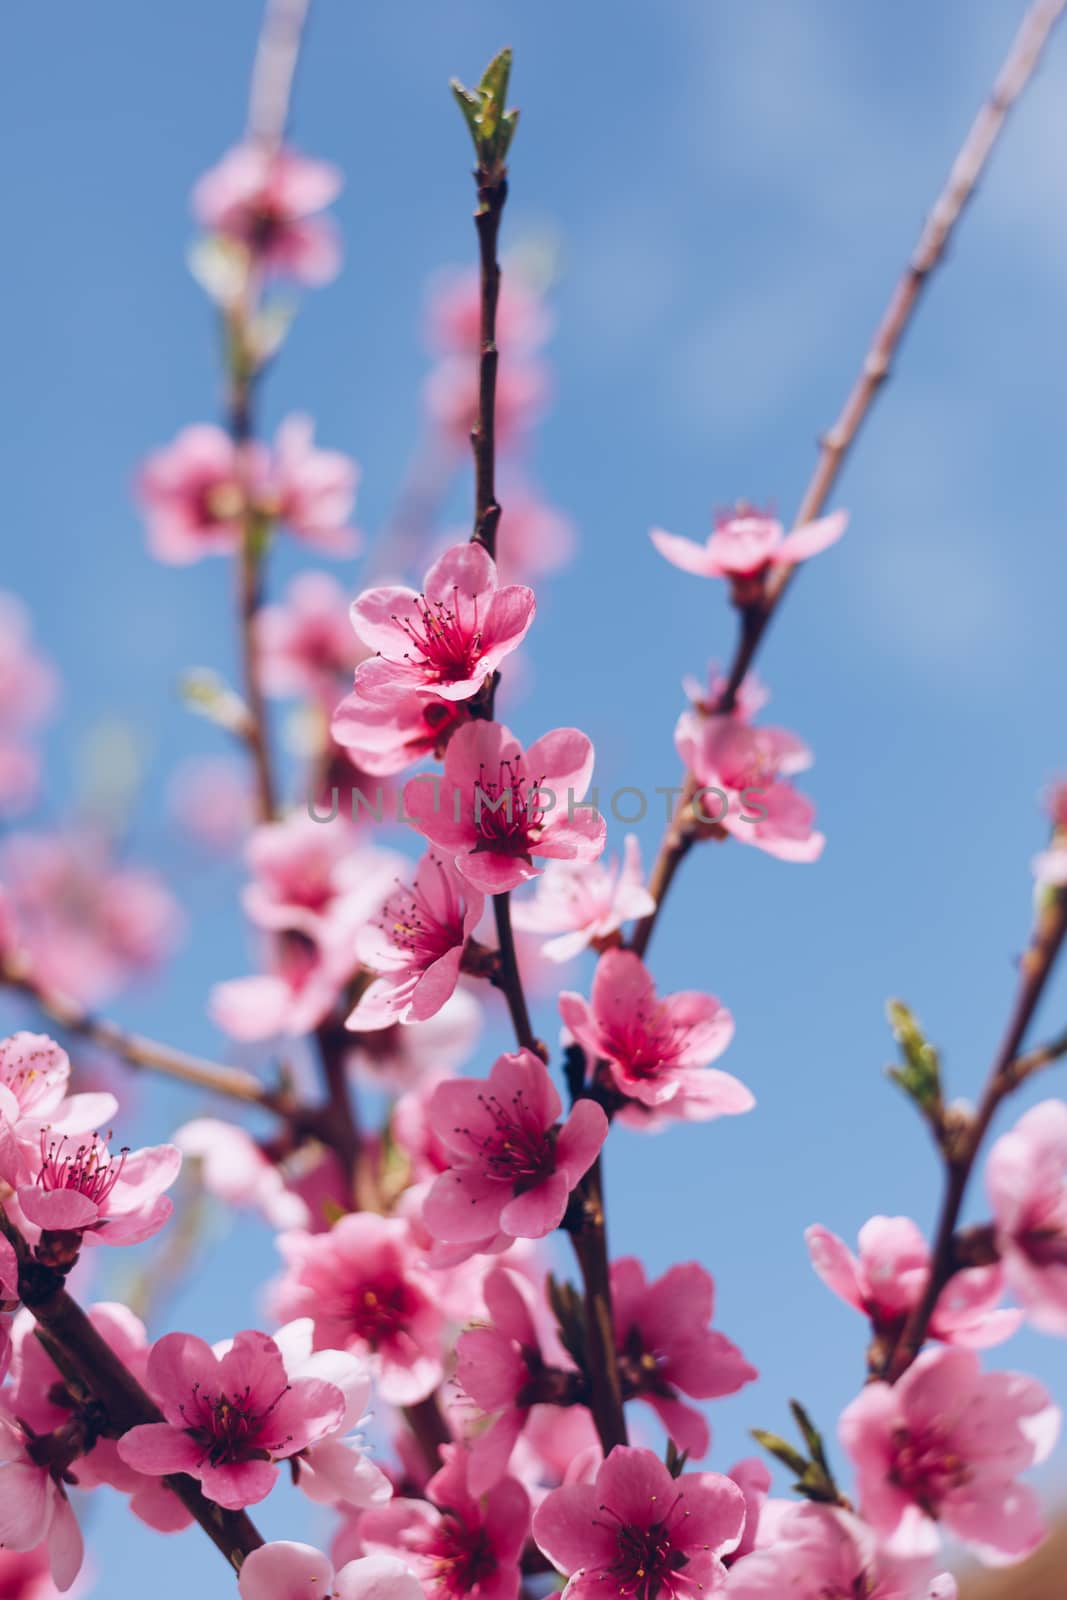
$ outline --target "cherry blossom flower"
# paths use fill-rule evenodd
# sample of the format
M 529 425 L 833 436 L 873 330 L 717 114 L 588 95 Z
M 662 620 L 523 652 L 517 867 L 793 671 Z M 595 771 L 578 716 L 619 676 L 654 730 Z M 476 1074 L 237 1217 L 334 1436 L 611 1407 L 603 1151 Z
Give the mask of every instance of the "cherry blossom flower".
M 808 1227 L 805 1236 L 814 1269 L 826 1285 L 849 1304 L 869 1318 L 876 1334 L 883 1337 L 898 1334 L 922 1295 L 929 1277 L 930 1250 L 918 1227 L 910 1218 L 873 1216 L 859 1232 L 859 1255 L 853 1255 L 843 1241 L 818 1224 Z M 1016 1331 L 1023 1317 L 1019 1311 L 999 1307 L 1004 1285 L 1004 1270 L 997 1264 L 966 1269 L 954 1274 L 940 1296 L 929 1325 L 929 1336 L 951 1344 L 981 1348 L 1000 1343 Z
M 318 823 L 306 812 L 293 812 L 282 821 L 260 824 L 249 841 L 246 857 L 253 878 L 243 893 L 243 906 L 251 922 L 269 932 L 295 931 L 321 943 L 329 942 L 331 923 L 343 917 L 346 934 L 353 933 L 380 904 L 403 860 L 394 853 L 374 850 L 358 845 L 349 826 L 338 818 L 330 823 Z
M 339 703 L 331 724 L 332 737 L 358 767 L 371 776 L 387 776 L 400 771 L 428 756 L 442 756 L 452 733 L 470 718 L 467 707 L 451 701 L 431 701 L 412 693 L 396 703 L 386 705 L 367 702 L 360 693 L 353 692 Z
M 332 220 L 317 215 L 337 197 L 343 181 L 335 166 L 305 157 L 290 149 L 274 152 L 250 141 L 228 151 L 217 165 L 199 179 L 193 191 L 192 204 L 195 217 L 202 226 L 244 246 L 255 260 L 274 272 L 315 287 L 335 277 L 340 265 L 340 247 Z
M 145 516 L 151 553 L 167 564 L 189 564 L 207 555 L 232 553 L 240 546 L 249 500 L 261 494 L 266 484 L 270 458 L 264 446 L 252 444 L 241 454 L 227 433 L 213 424 L 196 424 L 182 429 L 170 445 L 151 454 L 141 469 L 136 486 L 137 499 Z
M 788 1593 L 792 1600 L 826 1600 L 827 1596 L 862 1596 L 864 1600 L 954 1600 L 957 1592 L 954 1580 L 947 1574 L 933 1575 L 930 1560 L 896 1557 L 880 1549 L 870 1529 L 860 1519 L 841 1510 L 808 1502 L 791 1507 L 778 1524 L 773 1544 L 746 1555 L 731 1568 L 727 1590 L 730 1600 L 779 1600 Z
M 497 1059 L 487 1081 L 454 1079 L 438 1085 L 430 1104 L 430 1121 L 439 1140 L 448 1150 L 453 1165 L 435 1181 L 422 1212 L 428 1228 L 437 1237 L 455 1245 L 490 1240 L 500 1233 L 510 1237 L 540 1238 L 560 1225 L 572 1190 L 594 1161 L 608 1134 L 605 1112 L 592 1100 L 579 1099 L 560 1129 L 556 1124 L 561 1111 L 561 1100 L 542 1061 L 527 1049 Z
M 482 914 L 485 897 L 461 878 L 452 863 L 430 849 L 419 862 L 411 888 L 398 883 L 375 918 L 357 935 L 357 952 L 364 965 L 377 976 L 349 1015 L 346 1026 L 355 1030 L 373 1030 L 403 1023 L 424 1021 L 438 1012 L 456 988 L 464 949 Z
M 29 1311 L 22 1311 L 15 1321 L 10 1403 L 12 1411 L 41 1435 L 63 1427 L 77 1414 L 78 1405 L 36 1335 L 36 1323 Z M 175 1532 L 191 1524 L 192 1516 L 162 1479 L 137 1472 L 120 1458 L 116 1440 L 100 1436 L 85 1456 L 78 1457 L 74 1469 L 79 1488 L 88 1489 L 105 1483 L 128 1497 L 129 1509 L 145 1524 L 161 1532 Z M 149 1349 L 147 1333 L 143 1323 L 126 1305 L 102 1301 L 87 1308 L 88 1320 L 138 1382 L 144 1383 Z
M 274 515 L 300 539 L 336 556 L 354 555 L 361 542 L 356 530 L 346 525 L 353 511 L 360 470 L 352 459 L 340 452 L 319 450 L 313 443 L 314 425 L 310 417 L 295 413 L 284 420 L 277 431 L 270 466 L 269 505 Z
M 183 925 L 180 910 L 165 884 L 151 870 L 118 864 L 112 857 L 110 844 L 94 833 L 49 834 L 11 833 L 0 847 L 0 878 L 4 882 L 23 951 L 40 986 L 92 1006 L 118 993 L 133 977 L 156 970 L 174 948 Z
M 361 1213 L 344 1215 L 328 1232 L 314 1235 L 294 1231 L 281 1236 L 278 1243 L 287 1268 L 275 1291 L 276 1310 L 286 1320 L 308 1316 L 313 1320 L 315 1349 L 349 1350 L 370 1356 L 381 1397 L 395 1405 L 415 1404 L 430 1394 L 442 1378 L 442 1317 L 421 1267 L 409 1224 L 403 1219 Z
M 181 1153 L 173 1144 L 111 1154 L 105 1142 L 95 1133 L 77 1143 L 64 1135 L 54 1139 L 42 1131 L 38 1167 L 31 1183 L 18 1181 L 17 1198 L 20 1215 L 35 1229 L 81 1235 L 81 1242 L 123 1245 L 138 1243 L 156 1234 L 172 1215 L 173 1203 L 164 1192 L 176 1180 L 181 1164 Z M 0 1145 L 0 1167 L 11 1182 L 4 1149 Z
M 696 1262 L 676 1265 L 648 1284 L 641 1264 L 636 1258 L 621 1258 L 611 1263 L 610 1276 L 616 1343 L 622 1373 L 633 1396 L 643 1399 L 653 1408 L 678 1448 L 698 1460 L 708 1453 L 711 1432 L 701 1412 L 679 1400 L 679 1393 L 706 1400 L 732 1394 L 759 1375 L 734 1344 L 710 1325 L 714 1307 L 714 1281 Z
M 637 835 L 626 836 L 623 861 L 599 862 L 551 861 L 537 882 L 535 897 L 513 903 L 512 917 L 515 927 L 530 932 L 555 934 L 542 947 L 543 954 L 555 962 L 566 961 L 617 932 L 625 922 L 648 915 L 655 909 L 655 902 L 645 887 Z
M 475 1498 L 467 1482 L 468 1455 L 457 1446 L 444 1446 L 445 1465 L 428 1481 L 425 1501 L 397 1498 L 385 1507 L 368 1512 L 361 1521 L 360 1532 L 368 1552 L 397 1553 L 413 1568 L 429 1600 L 517 1600 L 520 1584 L 519 1560 L 529 1527 L 529 1502 L 524 1488 L 513 1478 L 502 1478 L 483 1497 Z
M 324 703 L 336 701 L 338 681 L 348 677 L 365 654 L 354 635 L 349 618 L 349 603 L 343 586 L 328 573 L 306 570 L 290 581 L 283 602 L 263 607 L 256 615 L 256 630 L 262 679 L 266 692 L 280 697 L 306 695 Z
M 533 1536 L 540 1549 L 569 1580 L 564 1592 L 568 1600 L 617 1600 L 618 1595 L 656 1596 L 658 1600 L 690 1600 L 722 1589 L 727 1575 L 720 1558 L 735 1547 L 743 1532 L 745 1500 L 738 1486 L 721 1475 L 685 1473 L 674 1479 L 652 1450 L 617 1446 L 602 1464 L 593 1483 L 569 1483 L 550 1493 L 533 1516 Z
M 990 1151 L 986 1168 L 986 1185 L 994 1215 L 997 1245 L 1001 1253 L 1008 1284 L 1033 1324 L 1047 1333 L 1067 1335 L 1067 1104 L 1049 1099 L 1026 1111 L 1013 1129 L 999 1138 Z
M 310 1220 L 308 1206 L 302 1198 L 287 1187 L 280 1168 L 270 1159 L 247 1131 L 235 1124 L 212 1118 L 197 1118 L 183 1125 L 175 1132 L 174 1143 L 185 1156 L 194 1158 L 199 1164 L 201 1180 L 207 1191 L 229 1205 L 256 1209 L 276 1228 L 306 1227 Z
M 71 1069 L 67 1053 L 48 1036 L 22 1031 L 0 1041 L 0 1177 L 14 1187 L 39 1163 L 42 1138 L 90 1133 L 95 1127 L 111 1118 L 118 1108 L 114 1095 L 103 1091 L 66 1095 Z
M 784 861 L 812 862 L 821 854 L 826 838 L 813 828 L 814 806 L 785 779 L 811 764 L 810 751 L 793 735 L 781 729 L 751 726 L 730 715 L 703 718 L 688 710 L 681 715 L 675 731 L 675 743 L 683 762 L 706 793 L 700 800 L 701 814 L 743 843 L 751 844 Z
M 24 743 L 26 736 L 49 715 L 56 699 L 58 684 L 53 668 L 34 650 L 29 613 L 17 596 L 0 590 L 0 815 L 9 816 L 24 809 L 35 796 L 39 767 L 38 757 Z
M 763 1518 L 763 1511 L 772 1483 L 771 1475 L 764 1461 L 755 1457 L 748 1457 L 738 1462 L 728 1469 L 727 1475 L 741 1489 L 745 1502 L 745 1523 L 742 1538 L 732 1553 L 724 1559 L 728 1566 L 732 1566 L 756 1546 Z
M 231 757 L 192 757 L 177 767 L 168 787 L 168 803 L 172 816 L 189 839 L 205 849 L 225 856 L 236 847 L 249 831 L 254 818 L 253 798 L 246 769 Z
M 358 1558 L 345 1564 L 337 1572 L 327 1557 L 312 1547 L 291 1541 L 270 1542 L 251 1552 L 242 1564 L 238 1579 L 238 1588 L 241 1600 L 424 1600 L 424 1590 L 403 1562 L 391 1556 L 377 1555 Z
M 406 815 L 425 836 L 453 855 L 462 877 L 487 893 L 502 893 L 537 875 L 532 857 L 594 861 L 603 851 L 607 826 L 593 805 L 582 805 L 592 775 L 593 746 L 586 736 L 577 729 L 559 729 L 542 736 L 525 753 L 507 727 L 479 720 L 462 726 L 451 738 L 445 756 L 443 780 L 421 776 L 409 780 L 403 792 Z
M 58 1591 L 50 1576 L 47 1551 L 39 1547 L 29 1552 L 16 1552 L 0 1547 L 0 1592 L 6 1600 L 56 1600 Z
M 63 1592 L 71 1587 L 82 1565 L 84 1550 L 81 1532 L 61 1482 L 52 1473 L 48 1465 L 38 1464 L 32 1453 L 32 1441 L 22 1426 L 0 1410 L 0 1547 L 17 1552 L 28 1552 L 46 1543 L 51 1574 L 57 1588 Z
M 1056 1440 L 1060 1417 L 1042 1386 L 1022 1373 L 982 1372 L 974 1351 L 936 1347 L 922 1353 L 896 1383 L 873 1382 L 841 1413 L 840 1438 L 856 1468 L 861 1510 L 876 1534 L 894 1554 L 928 1555 L 937 1551 L 940 1525 L 966 1543 L 988 1565 L 1019 1561 L 1038 1545 L 1044 1532 L 1037 1494 L 1015 1475 L 1048 1456 Z
M 451 547 L 429 568 L 422 593 L 398 585 L 365 590 L 352 605 L 351 618 L 356 634 L 376 655 L 357 666 L 354 691 L 366 701 L 390 704 L 411 695 L 460 702 L 474 697 L 504 659 L 521 643 L 533 620 L 536 605 L 532 591 L 523 585 L 500 585 L 494 561 L 479 543 L 465 542 Z
M 536 1387 L 532 1382 L 543 1365 L 540 1340 L 522 1286 L 522 1281 L 505 1267 L 497 1265 L 486 1277 L 483 1290 L 490 1323 L 463 1331 L 456 1345 L 456 1380 L 462 1392 L 492 1423 L 475 1434 L 469 1445 L 468 1484 L 473 1495 L 484 1493 L 507 1472 L 509 1463 L 536 1398 Z
M 708 666 L 706 681 L 702 682 L 694 676 L 686 676 L 683 680 L 683 687 L 694 708 L 703 715 L 713 715 L 728 686 L 728 677 L 718 662 L 712 661 Z M 770 692 L 754 671 L 748 671 L 739 687 L 732 710 L 724 715 L 730 715 L 744 722 L 750 722 L 770 701 Z
M 518 581 L 528 581 L 545 577 L 565 566 L 572 559 L 577 537 L 573 523 L 565 513 L 548 502 L 526 483 L 509 477 L 505 482 L 502 497 L 504 504 L 498 528 L 497 564 L 502 576 Z
M 199 1479 L 208 1498 L 231 1510 L 263 1500 L 278 1477 L 277 1461 L 294 1456 L 335 1430 L 345 1414 L 345 1398 L 335 1384 L 315 1377 L 289 1378 L 279 1347 L 266 1333 L 246 1331 L 236 1334 L 231 1347 L 221 1357 L 202 1340 L 190 1334 L 168 1333 L 153 1346 L 147 1362 L 147 1386 L 163 1411 L 165 1421 L 136 1426 L 119 1439 L 119 1456 L 129 1465 L 146 1474 L 188 1472 Z
M 636 953 L 610 949 L 600 958 L 593 983 L 591 1001 L 573 992 L 562 993 L 559 1000 L 562 1021 L 592 1060 L 606 1059 L 616 1088 L 631 1103 L 623 1112 L 637 1126 L 649 1126 L 649 1119 L 664 1116 L 689 1120 L 705 1120 L 746 1111 L 755 1103 L 750 1091 L 733 1076 L 707 1066 L 725 1050 L 733 1034 L 733 1016 L 712 996 L 689 990 L 659 999 L 651 976 Z
M 659 553 L 674 565 L 687 572 L 706 577 L 726 577 L 734 580 L 759 578 L 772 566 L 797 564 L 826 549 L 841 537 L 847 525 L 847 513 L 839 511 L 804 525 L 787 534 L 779 520 L 747 507 L 739 507 L 736 512 L 717 516 L 713 532 L 703 545 L 657 528 L 652 530 L 651 539 Z

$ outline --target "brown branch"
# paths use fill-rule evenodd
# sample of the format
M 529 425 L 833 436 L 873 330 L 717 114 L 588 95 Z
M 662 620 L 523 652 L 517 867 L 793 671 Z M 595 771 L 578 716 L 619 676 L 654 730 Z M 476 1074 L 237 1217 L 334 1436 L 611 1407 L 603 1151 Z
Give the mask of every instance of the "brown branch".
M 956 1267 L 955 1235 L 965 1194 L 980 1148 L 1001 1102 L 1023 1081 L 1018 1069 L 1027 1058 L 1018 1054 L 1067 933 L 1067 889 L 1053 894 L 1040 912 L 1029 949 L 1023 958 L 1014 1007 L 976 1113 L 954 1136 L 950 1134 L 942 1143 L 945 1165 L 945 1192 L 925 1289 L 885 1362 L 884 1375 L 889 1382 L 896 1381 L 909 1367 L 922 1347 L 938 1298 Z M 1043 1051 L 1033 1053 L 1044 1061 L 1051 1058 Z
M 937 266 L 990 158 L 1010 110 L 1030 80 L 1067 0 L 1035 0 L 1024 18 L 990 94 L 973 123 L 954 162 L 946 182 L 927 219 L 906 270 L 893 291 L 856 380 L 833 427 L 821 438 L 819 456 L 796 515 L 794 526 L 806 524 L 822 513 L 877 394 L 891 371 L 893 360 L 927 283 Z M 731 711 L 768 628 L 796 574 L 796 566 L 782 565 L 770 580 L 761 599 L 741 612 L 741 633 L 724 690 L 714 709 L 717 714 Z M 651 879 L 661 887 L 655 910 L 636 925 L 631 946 L 641 954 L 647 948 L 664 898 L 692 838 L 689 806 L 694 790 L 690 781 L 665 835 Z
M 286 1117 L 297 1109 L 285 1094 L 269 1090 L 250 1073 L 183 1052 L 156 1040 L 124 1030 L 110 1020 L 90 1014 L 74 1000 L 39 986 L 27 969 L 11 956 L 0 963 L 0 983 L 32 999 L 46 1017 L 64 1029 L 118 1056 L 134 1068 L 152 1071 L 240 1102 L 261 1106 Z
M 491 981 L 504 995 L 518 1043 L 521 1047 L 532 1051 L 544 1059 L 546 1055 L 545 1048 L 534 1035 L 519 969 L 510 913 L 510 893 L 506 892 L 492 896 L 499 947 L 499 966 Z
M 19 1260 L 19 1293 L 21 1301 L 34 1316 L 42 1344 L 61 1372 L 102 1407 L 106 1418 L 101 1430 L 107 1437 L 118 1438 L 134 1426 L 163 1421 L 162 1413 L 64 1288 L 62 1275 L 34 1261 L 21 1235 L 13 1228 L 0 1206 L 0 1229 L 13 1245 Z M 237 1571 L 246 1556 L 265 1542 L 246 1513 L 225 1510 L 205 1497 L 197 1480 L 186 1474 L 170 1474 L 163 1480 Z
M 476 474 L 475 519 L 472 542 L 479 542 L 495 560 L 497 529 L 501 513 L 495 490 L 495 410 L 498 351 L 496 341 L 496 319 L 500 280 L 497 246 L 502 212 L 508 193 L 506 173 L 501 167 L 492 172 L 480 167 L 475 174 L 478 191 L 478 205 L 474 214 L 479 243 L 481 300 L 478 411 L 471 435 Z
M 577 1187 L 578 1218 L 570 1233 L 583 1280 L 591 1412 L 605 1455 L 617 1445 L 628 1443 L 620 1372 L 616 1350 L 604 1203 L 602 1164 L 599 1156 Z
M 420 1401 L 402 1408 L 404 1416 L 420 1449 L 426 1464 L 431 1473 L 436 1472 L 442 1463 L 441 1447 L 453 1442 L 453 1437 L 436 1391 Z

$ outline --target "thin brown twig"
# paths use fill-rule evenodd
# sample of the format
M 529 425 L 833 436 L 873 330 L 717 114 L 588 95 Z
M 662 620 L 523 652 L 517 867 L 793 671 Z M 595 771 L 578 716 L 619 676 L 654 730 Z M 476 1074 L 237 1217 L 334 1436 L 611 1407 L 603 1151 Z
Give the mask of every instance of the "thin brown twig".
M 822 513 L 876 396 L 889 375 L 895 355 L 929 279 L 944 257 L 947 245 L 992 154 L 1010 110 L 1030 80 L 1067 0 L 1035 0 L 1025 15 L 991 91 L 968 132 L 942 190 L 928 216 L 906 270 L 893 291 L 856 380 L 834 425 L 821 439 L 818 459 L 797 511 L 794 526 L 804 525 Z M 768 628 L 794 578 L 797 567 L 783 564 L 769 581 L 762 599 L 742 609 L 739 642 L 724 689 L 714 709 L 717 714 L 731 711 Z M 696 786 L 688 778 L 674 817 L 667 829 L 650 880 L 657 907 L 635 926 L 630 946 L 642 955 L 648 945 L 667 891 L 692 841 L 691 804 Z
M 1067 889 L 1053 894 L 1040 911 L 1031 943 L 1022 961 L 1020 978 L 1013 1009 L 975 1115 L 953 1136 L 951 1129 L 942 1143 L 945 1166 L 945 1192 L 925 1289 L 885 1362 L 884 1377 L 894 1383 L 911 1365 L 923 1345 L 939 1296 L 955 1269 L 955 1236 L 966 1191 L 981 1146 L 1001 1102 L 1023 1081 L 1018 1071 L 1027 1058 L 1018 1054 L 1067 934 Z M 1047 1054 L 1038 1050 L 1033 1055 L 1048 1060 Z
M 544 1048 L 537 1040 L 533 1031 L 518 963 L 510 911 L 510 892 L 492 896 L 499 948 L 499 966 L 497 976 L 492 980 L 505 997 L 518 1043 L 522 1047 L 544 1056 Z

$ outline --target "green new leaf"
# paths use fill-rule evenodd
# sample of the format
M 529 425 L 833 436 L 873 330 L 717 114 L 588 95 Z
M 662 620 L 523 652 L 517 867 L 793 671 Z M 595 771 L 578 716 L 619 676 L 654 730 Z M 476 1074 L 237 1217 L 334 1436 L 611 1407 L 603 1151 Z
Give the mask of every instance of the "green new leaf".
M 806 1458 L 779 1436 L 765 1430 L 752 1429 L 751 1434 L 759 1445 L 801 1478 L 809 1470 L 810 1464 Z
M 939 1126 L 944 1108 L 939 1052 L 927 1041 L 917 1020 L 908 1007 L 898 1000 L 888 1002 L 887 1015 L 903 1059 L 902 1065 L 889 1068 L 889 1075 L 909 1096 L 927 1119 Z
M 506 109 L 506 97 L 512 62 L 512 51 L 507 47 L 492 59 L 476 89 L 469 89 L 456 79 L 451 80 L 451 90 L 462 113 L 476 151 L 479 167 L 498 178 L 517 126 L 518 111 Z

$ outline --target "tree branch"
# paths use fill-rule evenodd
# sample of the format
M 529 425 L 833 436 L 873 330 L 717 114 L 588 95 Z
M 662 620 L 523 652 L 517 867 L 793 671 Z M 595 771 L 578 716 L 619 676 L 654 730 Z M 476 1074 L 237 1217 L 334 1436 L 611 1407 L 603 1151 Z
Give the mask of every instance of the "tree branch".
M 1019 1069 L 1028 1058 L 1017 1055 L 1067 934 L 1067 890 L 1059 890 L 1049 898 L 1039 915 L 1029 948 L 1022 960 L 1020 980 L 1013 1009 L 977 1110 L 955 1138 L 949 1136 L 942 1145 L 945 1161 L 945 1192 L 926 1286 L 885 1363 L 882 1375 L 892 1383 L 908 1369 L 922 1347 L 938 1298 L 956 1268 L 956 1231 L 965 1194 L 982 1143 L 1000 1104 L 1023 1081 Z M 1031 1059 L 1040 1058 L 1038 1065 L 1052 1058 L 1046 1051 L 1036 1051 Z M 1055 1046 L 1055 1054 L 1067 1052 L 1067 1040 L 1061 1049 Z
M 929 279 L 943 259 L 949 241 L 992 154 L 1010 110 L 1030 80 L 1067 0 L 1036 0 L 1026 14 L 991 91 L 966 136 L 944 186 L 928 216 L 906 270 L 893 291 L 854 384 L 834 425 L 822 438 L 817 463 L 802 498 L 793 526 L 801 526 L 820 515 L 835 485 L 876 396 L 891 371 L 893 360 Z M 769 581 L 763 598 L 742 610 L 740 636 L 724 689 L 714 709 L 716 715 L 731 711 L 768 628 L 796 574 L 796 566 L 782 565 Z M 657 907 L 635 926 L 630 946 L 642 955 L 649 944 L 665 896 L 693 837 L 689 806 L 696 788 L 688 778 L 674 818 L 666 831 L 651 877 Z

